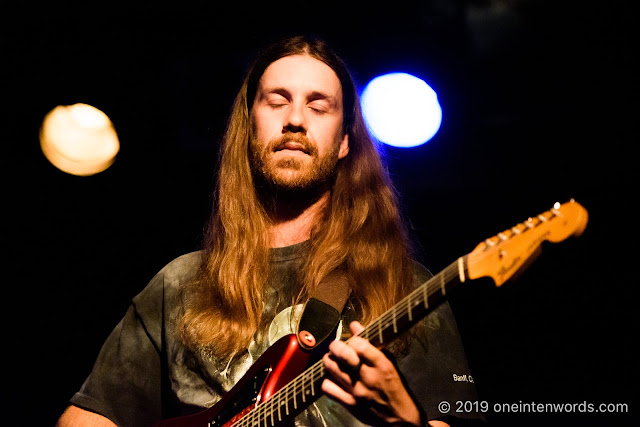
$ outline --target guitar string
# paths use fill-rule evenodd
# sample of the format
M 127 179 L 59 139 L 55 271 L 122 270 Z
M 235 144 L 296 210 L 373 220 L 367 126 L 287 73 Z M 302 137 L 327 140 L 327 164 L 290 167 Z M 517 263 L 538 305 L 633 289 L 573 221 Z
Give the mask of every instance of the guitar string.
M 315 383 L 324 377 L 324 368 L 321 359 L 295 379 L 273 395 L 268 401 L 258 405 L 244 417 L 237 422 L 236 426 L 261 424 L 259 420 L 264 419 L 266 423 L 268 418 L 273 412 L 273 405 L 282 406 L 281 402 L 284 394 L 284 404 L 288 406 L 292 399 L 296 397 L 296 386 L 300 383 L 304 383 L 305 378 L 310 378 L 308 383 Z M 446 272 L 446 268 L 444 271 L 425 282 L 423 285 L 416 289 L 421 292 L 413 292 L 398 303 L 401 304 L 409 299 L 412 294 L 423 293 L 423 286 L 428 286 L 434 283 L 436 278 Z M 429 297 L 432 295 L 440 288 L 435 286 L 432 289 L 427 291 Z M 378 322 L 373 322 L 363 333 L 373 327 Z M 301 392 L 304 393 L 304 388 L 300 387 Z
M 394 330 L 397 326 L 397 318 L 401 318 L 419 306 L 421 301 L 425 303 L 425 309 L 428 309 L 428 299 L 442 288 L 435 283 L 442 280 L 448 282 L 459 273 L 456 268 L 457 261 L 448 266 L 440 273 L 426 281 L 381 316 L 364 330 L 360 336 L 369 340 L 376 334 L 381 336 L 380 327 L 388 328 L 390 324 L 394 324 Z M 265 426 L 267 422 L 267 414 L 271 419 L 271 425 L 275 421 L 273 413 L 273 402 L 280 402 L 283 394 L 285 395 L 285 405 L 288 405 L 290 390 L 295 402 L 296 384 L 301 383 L 300 389 L 304 404 L 306 399 L 304 395 L 305 391 L 304 384 L 305 378 L 309 378 L 309 383 L 312 387 L 318 380 L 324 377 L 324 367 L 321 359 L 290 383 L 277 392 L 266 402 L 257 406 L 235 424 L 239 426 L 245 424 L 256 417 L 265 416 Z M 545 212 L 532 219 L 528 220 L 529 223 L 535 222 L 532 228 L 523 223 L 519 224 L 501 233 L 510 232 L 509 240 L 519 233 L 514 233 L 513 228 L 523 224 L 525 231 L 536 227 L 547 221 L 540 221 L 539 217 L 549 213 Z M 374 331 L 377 326 L 378 332 Z M 427 299 L 423 297 L 426 293 Z M 282 406 L 281 402 L 278 406 Z M 280 415 L 280 407 L 278 411 Z
M 458 259 L 435 276 L 426 281 L 393 307 L 386 312 L 370 325 L 362 332 L 367 332 L 367 336 L 370 336 L 369 331 L 375 335 L 379 333 L 373 330 L 387 324 L 394 321 L 394 317 L 402 317 L 417 307 L 421 301 L 425 301 L 425 298 L 420 294 L 424 294 L 425 286 L 427 290 L 427 300 L 441 288 L 436 282 L 443 280 L 447 283 L 453 278 L 459 275 Z M 530 228 L 523 223 L 521 223 L 490 238 L 484 241 L 497 238 L 503 241 L 499 236 L 501 233 L 506 235 L 505 241 L 510 240 L 531 229 L 531 230 L 556 217 L 551 211 L 546 211 L 529 221 L 534 225 Z M 485 260 L 488 254 L 479 253 L 470 259 L 468 255 L 464 257 L 464 261 L 467 265 L 467 268 Z M 512 230 L 521 224 L 525 228 L 518 233 L 516 233 Z M 541 216 L 545 216 L 550 213 L 550 217 L 543 221 L 538 218 Z M 395 315 L 399 312 L 399 316 Z M 506 233 L 511 233 L 507 236 Z M 416 303 L 412 305 L 409 303 Z
M 436 283 L 442 280 L 441 276 L 445 276 L 446 282 L 458 275 L 457 267 L 457 263 L 453 263 L 437 275 L 426 281 L 398 303 L 395 307 L 403 307 L 399 310 L 393 308 L 389 310 L 365 329 L 360 336 L 368 340 L 370 335 L 367 331 L 377 334 L 374 330 L 394 318 L 401 318 L 411 310 L 409 309 L 415 309 L 420 302 L 416 297 L 420 295 L 421 298 L 425 293 L 423 288 L 426 287 L 427 299 L 441 289 L 441 286 Z M 306 378 L 310 377 L 309 383 L 315 382 L 324 376 L 324 371 L 321 359 L 291 382 L 278 391 L 266 402 L 259 405 L 239 421 L 244 423 L 256 418 L 261 419 L 271 409 L 269 416 L 272 412 L 273 402 L 279 401 L 283 394 L 285 394 L 285 404 L 291 400 L 289 393 L 295 399 L 296 394 L 295 392 L 296 386 L 301 385 L 300 389 L 304 394 L 304 382 Z M 415 298 L 417 302 L 417 305 L 409 306 L 409 303 Z
M 371 335 L 366 331 L 371 331 L 375 334 L 375 329 L 379 324 L 383 324 L 390 321 L 393 317 L 402 317 L 410 311 L 409 303 L 419 295 L 422 297 L 425 293 L 423 288 L 427 287 L 427 299 L 438 291 L 441 287 L 435 283 L 441 280 L 441 276 L 449 276 L 444 280 L 448 280 L 458 275 L 456 262 L 435 276 L 429 279 L 400 301 L 396 306 L 403 307 L 399 310 L 390 309 L 377 320 L 367 327 L 363 332 L 362 337 L 366 339 Z M 290 394 L 295 399 L 296 395 L 295 390 L 297 386 L 301 385 L 300 388 L 304 394 L 304 381 L 310 377 L 309 383 L 314 383 L 324 376 L 324 371 L 321 359 L 290 383 L 274 394 L 268 401 L 263 404 L 259 405 L 242 419 L 248 421 L 252 418 L 258 417 L 260 419 L 268 412 L 276 401 L 280 401 L 284 393 L 285 397 L 285 404 L 291 400 Z
M 380 328 L 387 328 L 392 324 L 397 323 L 397 319 L 409 314 L 413 310 L 419 306 L 421 302 L 425 302 L 425 309 L 428 309 L 428 299 L 443 287 L 435 283 L 444 280 L 448 282 L 459 274 L 457 261 L 448 266 L 440 273 L 426 281 L 381 316 L 364 330 L 360 336 L 369 340 L 376 335 L 381 335 Z M 324 367 L 321 359 L 290 383 L 277 392 L 264 404 L 259 405 L 239 421 L 236 425 L 245 424 L 256 417 L 264 416 L 266 426 L 268 414 L 273 424 L 275 420 L 273 413 L 274 402 L 280 402 L 283 394 L 285 398 L 285 406 L 291 400 L 289 395 L 293 396 L 295 403 L 296 397 L 296 386 L 300 385 L 301 394 L 304 402 L 305 396 L 304 380 L 308 378 L 309 384 L 314 384 L 324 377 Z M 522 225 L 526 228 L 520 231 L 527 231 L 534 228 L 547 221 L 540 221 L 539 217 L 549 212 L 544 212 L 530 221 L 534 226 L 530 228 L 523 223 L 514 226 Z M 510 233 L 507 240 L 509 240 L 520 233 L 513 233 L 513 228 L 504 231 L 499 234 Z M 500 238 L 498 234 L 490 239 Z M 479 260 L 470 260 L 472 264 Z M 477 255 L 484 259 L 483 254 Z M 311 398 L 316 396 L 315 392 Z M 427 298 L 422 297 L 426 294 Z
M 441 289 L 439 282 L 443 279 L 447 282 L 459 275 L 457 260 L 435 276 L 426 281 L 399 302 L 395 307 L 400 307 L 400 309 L 392 308 L 371 324 L 359 335 L 368 340 L 380 333 L 374 330 L 383 326 L 387 323 L 386 329 L 393 319 L 401 318 L 417 307 L 420 302 L 424 302 L 424 295 L 426 289 L 427 300 Z M 282 399 L 284 396 L 284 404 L 288 406 L 292 399 L 296 401 L 296 388 L 300 388 L 301 396 L 305 393 L 304 382 L 307 381 L 314 384 L 324 377 L 324 367 L 321 359 L 291 382 L 278 391 L 267 401 L 258 405 L 234 425 L 238 426 L 259 424 L 259 419 L 264 419 L 266 424 L 269 418 L 275 421 L 273 405 L 282 406 Z M 410 304 L 415 301 L 415 305 Z M 308 399 L 313 399 L 314 395 Z
M 367 327 L 360 336 L 368 340 L 380 333 L 374 329 L 387 325 L 395 319 L 401 318 L 420 305 L 419 303 L 425 301 L 424 294 L 427 293 L 427 300 L 442 288 L 439 283 L 443 280 L 447 282 L 459 275 L 457 260 L 435 276 L 426 281 Z M 322 360 L 319 360 L 299 376 L 272 395 L 268 401 L 258 405 L 234 425 L 254 425 L 254 423 L 245 424 L 252 420 L 264 418 L 266 424 L 268 416 L 272 416 L 275 402 L 281 402 L 283 394 L 286 406 L 292 399 L 297 400 L 295 391 L 298 386 L 304 394 L 304 382 L 309 377 L 309 383 L 315 383 L 324 377 L 324 369 Z M 416 304 L 409 303 L 416 302 Z
M 296 394 L 296 384 L 300 382 L 300 377 L 310 377 L 310 381 L 316 381 L 324 377 L 324 369 L 322 360 L 319 360 L 294 380 L 281 389 L 274 393 L 269 400 L 259 405 L 247 414 L 233 426 L 260 424 L 259 420 L 266 417 L 267 413 L 272 414 L 274 410 L 272 406 L 282 406 L 282 395 L 284 395 L 284 404 L 287 405 L 285 413 L 291 412 L 288 406 L 292 399 L 291 397 L 295 398 Z
M 414 311 L 422 302 L 427 303 L 425 309 L 428 309 L 428 299 L 441 289 L 439 283 L 443 280 L 448 282 L 459 274 L 457 262 L 450 265 L 441 272 L 435 276 L 426 281 L 372 323 L 359 335 L 366 338 L 380 334 L 380 328 L 386 324 L 393 324 L 394 320 L 401 319 L 404 315 Z M 427 297 L 425 302 L 424 296 L 426 287 Z
M 455 261 L 438 274 L 426 281 L 377 319 L 364 330 L 360 336 L 368 340 L 372 339 L 376 335 L 381 335 L 380 329 L 385 328 L 397 323 L 398 318 L 402 318 L 417 308 L 421 302 L 425 302 L 425 309 L 428 309 L 428 299 L 443 287 L 437 283 L 443 281 L 448 282 L 453 278 L 459 275 L 458 261 Z M 243 424 L 256 417 L 266 416 L 269 410 L 269 416 L 273 417 L 273 402 L 280 401 L 284 393 L 286 406 L 290 400 L 289 394 L 296 400 L 296 386 L 300 386 L 301 394 L 304 400 L 304 382 L 308 377 L 310 384 L 314 384 L 324 376 L 323 362 L 320 360 L 276 393 L 266 402 L 259 405 L 239 421 Z M 510 239 L 516 235 L 511 228 L 503 232 L 511 232 Z M 534 224 L 535 228 L 543 222 L 541 221 Z M 423 298 L 426 292 L 427 298 Z

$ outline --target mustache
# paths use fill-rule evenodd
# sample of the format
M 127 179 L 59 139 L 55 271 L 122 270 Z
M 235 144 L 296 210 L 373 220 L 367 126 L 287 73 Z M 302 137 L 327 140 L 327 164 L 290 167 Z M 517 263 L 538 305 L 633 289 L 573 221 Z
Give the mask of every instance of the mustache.
M 273 152 L 288 149 L 298 149 L 309 155 L 317 155 L 317 147 L 305 135 L 300 133 L 287 132 L 278 138 L 271 140 L 266 148 L 266 152 Z

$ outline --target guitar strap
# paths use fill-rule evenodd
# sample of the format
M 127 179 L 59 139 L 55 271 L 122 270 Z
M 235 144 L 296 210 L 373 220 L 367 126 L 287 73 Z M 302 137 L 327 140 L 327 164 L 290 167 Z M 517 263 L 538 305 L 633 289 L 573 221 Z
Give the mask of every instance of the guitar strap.
M 303 349 L 310 350 L 314 348 L 325 340 L 331 333 L 335 331 L 340 321 L 342 312 L 351 291 L 351 287 L 346 275 L 342 271 L 338 271 L 331 274 L 318 285 L 305 305 L 302 314 L 298 323 L 297 336 L 299 344 Z

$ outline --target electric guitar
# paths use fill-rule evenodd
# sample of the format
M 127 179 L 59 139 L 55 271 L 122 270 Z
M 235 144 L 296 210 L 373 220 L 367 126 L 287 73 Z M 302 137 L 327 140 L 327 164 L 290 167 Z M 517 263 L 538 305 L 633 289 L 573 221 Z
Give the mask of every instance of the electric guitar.
M 444 299 L 453 287 L 463 282 L 489 276 L 498 288 L 517 272 L 526 268 L 539 252 L 544 241 L 557 243 L 571 236 L 580 237 L 589 221 L 586 209 L 572 199 L 564 204 L 556 203 L 553 208 L 483 241 L 470 253 L 461 257 L 423 284 L 369 325 L 359 336 L 369 340 L 375 347 L 380 347 L 397 337 L 423 318 Z M 323 361 L 300 347 L 295 333 L 280 339 L 265 351 L 238 383 L 214 406 L 195 414 L 161 421 L 156 427 L 205 427 L 222 426 L 226 427 L 257 426 L 273 427 L 287 423 L 322 395 L 320 385 L 324 377 Z

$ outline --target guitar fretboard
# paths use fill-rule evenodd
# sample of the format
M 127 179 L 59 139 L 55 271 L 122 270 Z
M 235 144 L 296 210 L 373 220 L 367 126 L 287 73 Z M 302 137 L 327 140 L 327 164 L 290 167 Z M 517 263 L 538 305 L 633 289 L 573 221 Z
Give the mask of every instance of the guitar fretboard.
M 467 276 L 467 258 L 465 255 L 425 282 L 368 326 L 359 336 L 365 338 L 377 347 L 381 347 L 408 330 L 412 326 L 423 318 L 440 303 L 444 300 L 448 292 L 458 284 L 465 281 Z M 320 359 L 294 380 L 278 391 L 267 401 L 260 404 L 237 422 L 234 426 L 258 426 L 273 427 L 292 419 L 322 395 L 320 387 L 321 383 L 324 378 L 324 366 Z

